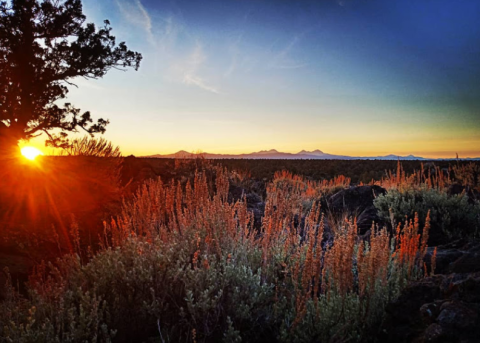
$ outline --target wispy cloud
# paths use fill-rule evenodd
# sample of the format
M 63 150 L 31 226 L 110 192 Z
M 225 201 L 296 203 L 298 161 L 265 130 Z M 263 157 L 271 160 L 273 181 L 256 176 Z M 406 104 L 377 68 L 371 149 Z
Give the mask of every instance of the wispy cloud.
M 227 77 L 231 75 L 236 69 L 238 65 L 240 54 L 240 45 L 243 37 L 243 33 L 242 33 L 237 36 L 237 37 L 231 44 L 228 49 L 231 56 L 231 61 L 229 66 L 227 70 L 225 71 L 224 76 Z
M 131 1 L 127 0 L 115 0 L 122 14 L 128 22 L 144 29 L 147 35 L 147 38 L 150 43 L 154 45 L 156 44 L 155 39 L 153 33 L 153 28 L 151 16 L 143 5 L 140 0 L 135 0 Z
M 287 45 L 274 56 L 270 62 L 269 68 L 282 69 L 295 69 L 305 67 L 308 63 L 300 63 L 290 57 L 291 53 L 295 46 L 299 41 L 301 37 L 296 35 Z
M 182 60 L 178 58 L 177 41 L 181 34 L 182 40 L 182 45 L 193 38 L 189 33 L 185 23 L 182 19 L 182 14 L 180 10 L 174 11 L 170 11 L 163 15 L 160 14 L 155 17 L 156 21 L 152 21 L 151 15 L 144 6 L 140 0 L 114 0 L 118 6 L 123 16 L 129 23 L 141 28 L 146 32 L 148 41 L 154 46 L 156 50 L 162 54 L 157 56 L 154 63 L 160 63 L 162 60 L 168 67 L 168 69 L 175 82 L 180 82 L 187 85 L 195 86 L 203 90 L 217 94 L 221 94 L 218 88 L 210 84 L 200 73 L 201 69 L 205 64 L 207 59 L 203 51 L 202 45 L 198 42 L 196 43 L 192 53 Z
M 241 61 L 241 46 L 247 25 L 248 20 L 251 14 L 251 9 L 244 14 L 243 19 L 239 26 L 239 33 L 232 37 L 231 41 L 228 47 L 228 50 L 231 57 L 231 61 L 228 68 L 224 73 L 224 77 L 228 77 L 235 72 Z
M 199 75 L 198 71 L 201 66 L 205 63 L 206 59 L 202 46 L 198 43 L 197 43 L 194 50 L 183 67 L 182 70 L 183 77 L 182 81 L 184 84 L 197 86 L 202 89 L 216 94 L 220 93 L 217 88 L 209 84 L 204 78 Z
M 181 15 L 175 14 L 170 12 L 163 15 L 158 15 L 158 20 L 156 23 L 156 30 L 155 30 L 157 41 L 157 48 L 162 51 L 163 54 L 171 55 L 175 50 L 178 43 L 182 43 L 186 40 L 192 39 L 189 33 L 185 24 L 181 18 Z M 183 39 L 178 39 L 181 37 Z
M 162 19 L 164 26 L 161 39 L 161 45 L 163 49 L 166 49 L 166 47 L 175 43 L 176 39 L 177 36 L 180 30 L 180 28 L 175 19 L 173 15 L 171 15 L 167 17 L 163 19 Z

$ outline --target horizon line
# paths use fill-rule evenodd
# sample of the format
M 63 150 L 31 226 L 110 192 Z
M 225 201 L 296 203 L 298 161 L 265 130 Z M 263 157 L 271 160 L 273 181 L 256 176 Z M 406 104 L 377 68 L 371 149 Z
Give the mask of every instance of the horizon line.
M 364 154 L 366 155 L 332 153 L 317 149 L 310 151 L 303 149 L 297 152 L 286 152 L 275 149 L 264 149 L 250 152 L 232 153 L 215 153 L 204 151 L 199 149 L 193 152 L 182 149 L 175 152 L 169 153 L 139 154 L 135 155 L 131 154 L 137 157 L 150 157 L 176 155 L 180 153 L 192 155 L 212 155 L 233 156 L 250 155 L 262 153 L 267 153 L 276 154 L 274 153 L 289 155 L 304 155 L 321 152 L 323 155 L 332 156 L 356 158 L 369 158 L 394 157 L 407 158 L 430 159 L 448 160 L 463 159 L 480 159 L 480 151 L 478 154 L 466 156 L 461 156 L 461 153 L 454 152 L 451 157 L 438 157 L 439 153 L 428 153 L 424 154 L 420 153 L 402 153 Z M 436 155 L 437 157 L 433 157 L 432 155 Z

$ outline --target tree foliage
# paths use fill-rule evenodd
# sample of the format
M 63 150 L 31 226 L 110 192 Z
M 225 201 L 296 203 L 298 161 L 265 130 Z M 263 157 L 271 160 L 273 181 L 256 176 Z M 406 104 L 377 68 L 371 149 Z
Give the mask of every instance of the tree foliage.
M 81 0 L 13 0 L 0 2 L 0 146 L 5 144 L 16 145 L 19 140 L 32 138 L 44 133 L 48 136 L 47 145 L 64 147 L 68 145 L 67 133 L 82 129 L 91 135 L 104 132 L 109 120 L 101 119 L 94 123 L 89 112 L 83 112 L 69 103 L 60 106 L 59 101 L 67 97 L 69 86 L 73 86 L 76 78 L 97 79 L 102 77 L 111 69 L 139 68 L 142 57 L 140 53 L 129 50 L 124 42 L 117 44 L 108 20 L 104 20 L 104 25 L 98 28 L 92 23 L 86 23 L 86 18 L 83 13 Z

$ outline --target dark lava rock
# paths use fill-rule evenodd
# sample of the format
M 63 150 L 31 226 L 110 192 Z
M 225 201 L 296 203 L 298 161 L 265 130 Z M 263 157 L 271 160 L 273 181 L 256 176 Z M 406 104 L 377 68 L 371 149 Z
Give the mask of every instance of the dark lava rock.
M 441 342 L 442 338 L 444 338 L 444 332 L 442 326 L 438 324 L 434 323 L 433 322 L 425 331 L 425 342 Z
M 248 206 L 250 207 L 260 203 L 262 203 L 262 198 L 258 195 L 254 193 L 250 193 L 246 195 L 246 201 Z
M 436 265 L 435 272 L 438 274 L 443 274 L 448 272 L 452 263 L 454 262 L 465 253 L 458 249 L 442 249 L 441 247 L 437 247 L 436 261 Z M 429 247 L 425 256 L 425 261 L 430 270 L 430 266 L 432 255 L 433 255 L 434 247 Z
M 454 301 L 443 303 L 441 307 L 439 317 L 438 315 L 437 322 L 443 327 L 447 327 L 468 330 L 473 330 L 478 320 L 478 315 L 475 311 L 461 302 Z
M 339 192 L 331 196 L 329 200 L 329 205 L 335 210 L 339 210 L 346 209 L 350 211 L 355 211 L 357 208 L 361 211 L 373 205 L 373 201 L 377 196 L 382 194 L 386 194 L 386 190 L 379 186 L 376 185 L 372 186 L 363 186 L 353 187 L 339 191 Z
M 413 283 L 403 290 L 400 296 L 386 307 L 386 317 L 380 331 L 378 341 L 388 341 L 389 343 L 406 342 L 480 342 L 480 272 L 432 276 Z
M 254 207 L 249 207 L 248 209 L 252 212 L 254 219 L 254 228 L 258 230 L 261 228 L 262 220 L 263 217 L 265 212 L 265 203 L 263 202 L 259 202 L 261 203 L 257 203 Z
M 234 203 L 234 202 L 242 200 L 245 195 L 246 195 L 246 191 L 244 188 L 232 185 L 229 186 L 229 191 L 228 200 L 230 203 Z
M 229 191 L 228 202 L 235 202 L 241 200 L 245 198 L 247 205 L 247 209 L 253 214 L 254 220 L 254 229 L 260 229 L 261 225 L 261 221 L 265 211 L 265 204 L 262 199 L 259 195 L 253 192 L 249 192 L 244 188 L 238 186 L 230 185 Z
M 474 204 L 476 200 L 480 200 L 480 195 L 477 189 L 466 186 L 468 187 L 458 184 L 451 184 L 447 190 L 447 194 L 450 196 L 460 195 L 460 194 L 464 193 L 468 196 L 468 201 L 470 204 Z
M 480 272 L 480 244 L 473 242 L 466 242 L 463 240 L 459 240 L 437 247 L 436 264 L 435 274 L 463 273 Z M 425 256 L 425 262 L 430 269 L 431 256 L 432 257 L 435 247 L 429 247 Z
M 230 185 L 229 189 L 229 193 L 228 200 L 231 203 L 242 200 L 245 198 L 246 203 L 249 208 L 254 208 L 258 204 L 263 202 L 261 197 L 255 193 L 251 192 L 249 192 L 244 188 L 236 186 Z
M 480 272 L 480 245 L 477 246 L 472 248 L 464 252 L 461 257 L 457 259 L 450 265 L 449 272 L 454 273 Z
M 440 312 L 441 303 L 435 302 L 431 303 L 429 303 L 425 304 L 420 307 L 420 313 L 422 318 L 424 322 L 429 324 L 433 322 L 436 319 Z
M 463 193 L 465 191 L 465 187 L 459 184 L 453 184 L 449 186 L 447 190 L 447 194 L 450 196 L 458 195 Z
M 381 221 L 377 214 L 377 211 L 373 204 L 374 199 L 378 196 L 386 193 L 385 189 L 376 185 L 372 186 L 361 186 L 348 188 L 340 191 L 329 198 L 327 204 L 327 208 L 335 214 L 346 214 L 357 218 L 357 224 L 359 229 L 359 233 L 363 234 L 372 227 L 373 222 L 378 223 Z

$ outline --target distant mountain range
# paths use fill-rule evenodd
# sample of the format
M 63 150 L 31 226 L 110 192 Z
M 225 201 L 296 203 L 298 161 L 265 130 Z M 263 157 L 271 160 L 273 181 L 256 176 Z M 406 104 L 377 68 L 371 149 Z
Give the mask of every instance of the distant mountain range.
M 319 160 L 326 159 L 351 160 L 368 159 L 372 160 L 376 159 L 381 160 L 433 160 L 412 155 L 405 156 L 391 155 L 371 157 L 355 157 L 349 156 L 328 154 L 320 150 L 308 151 L 303 150 L 297 153 L 290 153 L 280 152 L 274 149 L 270 150 L 262 150 L 262 151 L 245 154 L 223 154 L 201 153 L 190 153 L 186 151 L 179 151 L 176 153 L 163 155 L 159 154 L 143 157 L 154 158 L 193 158 L 202 157 L 208 159 L 315 159 Z M 469 158 L 466 160 L 480 160 L 480 158 Z

